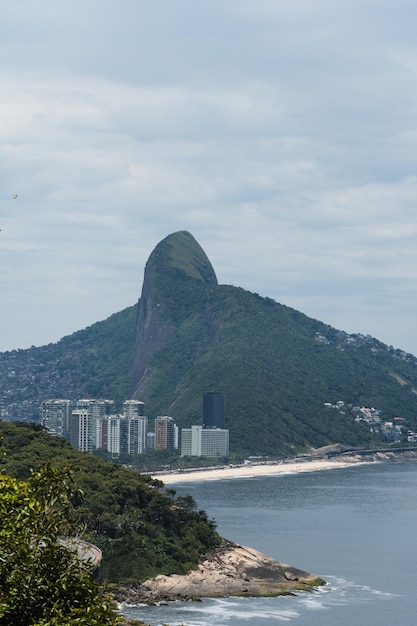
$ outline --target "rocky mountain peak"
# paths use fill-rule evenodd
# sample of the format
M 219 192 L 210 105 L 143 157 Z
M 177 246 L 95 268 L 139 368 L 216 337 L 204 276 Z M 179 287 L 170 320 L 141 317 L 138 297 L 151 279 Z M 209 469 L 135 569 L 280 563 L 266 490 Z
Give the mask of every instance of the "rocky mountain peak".
M 188 296 L 203 285 L 214 286 L 218 284 L 215 272 L 205 252 L 191 234 L 186 231 L 179 231 L 169 235 L 158 244 L 152 252 L 146 264 L 142 292 L 139 302 L 136 329 L 136 343 L 133 370 L 133 397 L 139 397 L 146 383 L 146 369 L 150 358 L 167 343 L 174 332 Z

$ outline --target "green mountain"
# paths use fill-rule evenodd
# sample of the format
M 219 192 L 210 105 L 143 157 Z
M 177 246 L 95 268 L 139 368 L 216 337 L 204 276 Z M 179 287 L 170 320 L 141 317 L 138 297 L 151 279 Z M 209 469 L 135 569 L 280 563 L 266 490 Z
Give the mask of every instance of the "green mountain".
M 382 421 L 404 416 L 408 429 L 417 430 L 417 362 L 414 356 L 392 348 L 369 336 L 347 334 L 272 300 L 233 286 L 219 285 L 209 260 L 191 234 L 182 231 L 170 235 L 158 244 L 150 256 L 146 266 L 142 294 L 138 304 L 52 345 L 0 354 L 0 398 L 10 420 L 25 406 L 27 419 L 35 419 L 40 400 L 49 397 L 110 397 L 119 401 L 133 396 L 145 402 L 147 416 L 172 415 L 180 428 L 201 422 L 202 395 L 208 390 L 224 393 L 226 426 L 230 430 L 231 451 L 242 454 L 288 455 L 310 446 L 317 447 L 336 442 L 349 446 L 371 443 L 370 426 L 356 423 L 347 405 L 373 407 L 381 412 Z M 344 410 L 325 407 L 325 403 L 335 404 L 339 399 L 345 402 Z M 20 386 L 13 384 L 18 377 Z

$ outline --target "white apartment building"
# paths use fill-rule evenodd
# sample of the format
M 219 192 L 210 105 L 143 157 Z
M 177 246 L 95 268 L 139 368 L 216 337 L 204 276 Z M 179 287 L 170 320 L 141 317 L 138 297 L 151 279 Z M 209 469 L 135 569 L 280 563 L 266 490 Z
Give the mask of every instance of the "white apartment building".
M 134 417 L 127 418 L 129 423 L 128 430 L 128 437 L 127 446 L 129 454 L 141 454 L 145 452 L 147 448 L 148 420 L 146 416 L 132 416 Z
M 217 457 L 225 457 L 229 456 L 229 430 L 225 429 L 215 428 L 206 429 L 199 425 L 192 425 L 190 429 L 181 429 L 181 456 L 194 456 Z
M 88 412 L 90 418 L 89 431 L 88 435 L 90 440 L 89 443 L 90 452 L 95 448 L 102 448 L 102 419 L 107 416 L 115 413 L 115 404 L 113 400 L 103 399 L 88 398 L 78 400 L 76 406 L 76 410 L 84 410 Z
M 112 415 L 102 419 L 102 430 L 106 429 L 103 437 L 105 441 L 105 449 L 106 449 L 113 454 L 120 454 L 121 430 L 121 423 L 120 425 L 121 417 L 118 415 Z
M 145 416 L 126 417 L 123 415 L 112 415 L 102 419 L 101 423 L 102 435 L 102 443 L 101 447 L 114 454 L 126 453 L 131 454 L 141 454 L 146 451 L 148 420 Z

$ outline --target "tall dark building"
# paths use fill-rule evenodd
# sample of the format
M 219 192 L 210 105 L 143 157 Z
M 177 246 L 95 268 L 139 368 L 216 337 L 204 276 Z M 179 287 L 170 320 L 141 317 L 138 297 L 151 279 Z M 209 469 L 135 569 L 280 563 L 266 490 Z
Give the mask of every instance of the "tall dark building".
M 217 428 L 224 429 L 224 397 L 222 393 L 212 392 L 206 392 L 203 396 L 203 429 Z

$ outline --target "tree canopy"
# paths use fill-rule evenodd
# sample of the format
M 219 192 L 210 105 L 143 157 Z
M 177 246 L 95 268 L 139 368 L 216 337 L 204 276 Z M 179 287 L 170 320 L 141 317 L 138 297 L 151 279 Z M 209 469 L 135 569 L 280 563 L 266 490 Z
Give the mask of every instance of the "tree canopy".
M 175 490 L 165 488 L 164 484 L 132 469 L 104 461 L 88 453 L 81 453 L 73 448 L 62 438 L 52 436 L 33 424 L 0 422 L 0 433 L 6 453 L 0 460 L 0 465 L 7 474 L 23 480 L 30 480 L 30 467 L 37 471 L 48 459 L 54 468 L 72 467 L 74 480 L 83 492 L 83 497 L 72 501 L 73 506 L 66 512 L 66 518 L 74 524 L 83 526 L 85 538 L 99 547 L 103 553 L 101 570 L 103 578 L 110 582 L 135 582 L 161 574 L 184 573 L 197 566 L 199 558 L 221 542 L 214 523 L 192 500 L 184 500 L 175 496 Z
M 66 625 L 113 626 L 120 623 L 110 596 L 102 595 L 99 586 L 91 579 L 92 564 L 81 559 L 77 552 L 63 539 L 73 535 L 76 528 L 68 521 L 70 514 L 81 494 L 74 484 L 71 474 L 63 470 L 55 470 L 48 464 L 37 472 L 33 472 L 28 480 L 22 481 L 1 472 L 0 477 L 0 623 L 9 626 L 62 626 Z

